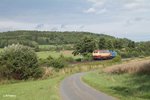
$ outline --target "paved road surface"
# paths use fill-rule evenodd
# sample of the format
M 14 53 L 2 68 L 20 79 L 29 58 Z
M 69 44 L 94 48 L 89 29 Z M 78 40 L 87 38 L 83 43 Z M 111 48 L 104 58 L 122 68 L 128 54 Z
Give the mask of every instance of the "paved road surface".
M 81 77 L 86 73 L 77 73 L 79 74 L 75 74 L 69 77 L 62 81 L 60 89 L 61 94 L 62 98 L 62 100 L 116 100 L 116 99 L 103 93 L 96 90 L 87 85 L 81 81 Z

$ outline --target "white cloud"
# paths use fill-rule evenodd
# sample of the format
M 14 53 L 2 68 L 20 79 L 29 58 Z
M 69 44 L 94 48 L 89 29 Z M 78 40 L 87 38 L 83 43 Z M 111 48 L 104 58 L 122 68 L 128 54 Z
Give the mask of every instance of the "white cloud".
M 92 2 L 94 3 L 93 6 L 94 7 L 100 7 L 104 5 L 105 3 L 105 2 L 101 0 L 102 1 L 97 0 L 96 2 Z
M 0 31 L 7 31 L 20 30 L 31 29 L 35 27 L 35 25 L 30 23 L 21 22 L 11 21 L 12 20 L 5 21 L 1 20 L 3 21 L 0 21 Z
M 86 13 L 95 13 L 96 11 L 96 9 L 94 8 L 90 8 L 84 11 Z
M 37 29 L 40 29 L 44 27 L 44 24 L 38 24 L 34 27 Z
M 51 27 L 51 31 L 58 31 L 58 28 L 57 27 L 53 27 L 52 29 Z
M 78 27 L 80 28 L 78 29 L 82 29 L 86 26 L 82 25 Z
M 100 3 L 104 1 L 105 0 L 86 0 L 89 2 L 96 3 Z
M 149 19 L 140 17 L 134 17 L 136 18 L 131 18 L 126 20 L 125 23 L 126 28 L 127 27 L 131 27 L 132 26 L 141 24 L 146 23 L 148 22 L 149 24 L 150 20 Z
M 14 19 L 13 21 L 7 20 L 9 18 L 6 18 L 0 19 L 0 31 L 21 30 L 43 30 L 52 31 L 50 30 L 57 31 L 89 31 L 99 33 L 103 33 L 101 32 L 107 33 L 111 35 L 118 36 L 119 36 L 121 33 L 122 37 L 128 37 L 124 35 L 126 33 L 127 35 L 134 34 L 141 34 L 141 36 L 145 33 L 149 34 L 150 37 L 150 28 L 149 30 L 150 22 L 150 0 L 84 0 L 86 1 L 85 6 L 81 5 L 76 5 L 81 7 L 73 9 L 76 11 L 68 13 L 65 9 L 58 10 L 58 12 L 62 11 L 63 12 L 61 13 L 55 14 L 55 10 L 49 16 L 44 15 L 43 19 L 39 13 L 38 16 L 33 19 L 32 17 L 28 19 L 28 18 L 21 16 L 13 15 L 17 18 L 12 18 Z M 87 15 L 83 14 L 77 12 L 81 12 L 82 10 Z M 30 20 L 34 20 L 33 23 L 26 23 L 32 21 Z M 39 23 L 43 23 L 43 25 L 41 24 Z
M 123 6 L 126 10 L 130 10 L 133 11 L 131 10 L 135 11 L 144 12 L 150 10 L 150 2 L 147 0 L 128 0 L 128 2 L 125 2 L 123 5 Z
M 134 9 L 139 7 L 141 5 L 138 3 L 127 3 L 129 4 L 125 4 L 124 7 L 128 9 Z
M 107 10 L 108 9 L 104 8 L 100 10 L 96 13 L 99 14 L 103 14 L 107 12 Z
M 92 4 L 91 8 L 87 8 L 89 9 L 82 11 L 85 13 L 91 13 L 100 14 L 105 12 L 106 10 L 102 8 L 104 6 L 105 2 L 105 0 L 86 0 L 91 3 L 92 3 Z M 104 10 L 105 10 L 105 11 L 104 12 Z
M 90 8 L 86 10 L 85 9 L 84 13 L 90 13 L 99 14 L 103 14 L 107 12 L 108 10 L 105 8 L 98 9 L 94 8 Z
M 60 26 L 61 29 L 65 29 L 67 26 L 68 25 L 62 24 Z
M 123 10 L 130 12 L 130 11 L 141 12 L 150 11 L 150 1 L 148 0 L 115 0 L 117 1 L 111 0 L 85 0 L 90 3 L 91 3 L 91 7 L 90 8 L 86 10 L 86 12 L 84 10 L 84 13 L 89 12 L 96 13 L 98 14 L 99 11 L 100 13 L 104 11 L 103 8 L 107 9 L 107 11 L 111 11 L 109 10 L 113 11 L 115 7 L 116 8 L 117 8 L 118 11 L 119 9 L 122 10 L 123 13 Z

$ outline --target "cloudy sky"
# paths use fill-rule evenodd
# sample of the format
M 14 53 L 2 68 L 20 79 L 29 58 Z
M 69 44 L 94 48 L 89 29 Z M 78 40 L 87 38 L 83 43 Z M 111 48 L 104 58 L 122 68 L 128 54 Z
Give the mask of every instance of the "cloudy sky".
M 90 32 L 103 33 L 114 36 L 119 37 L 124 37 L 137 41 L 143 41 L 150 40 L 150 0 L 0 0 L 0 31 L 23 30 L 39 30 L 44 31 L 42 30 L 49 31 L 86 31 Z

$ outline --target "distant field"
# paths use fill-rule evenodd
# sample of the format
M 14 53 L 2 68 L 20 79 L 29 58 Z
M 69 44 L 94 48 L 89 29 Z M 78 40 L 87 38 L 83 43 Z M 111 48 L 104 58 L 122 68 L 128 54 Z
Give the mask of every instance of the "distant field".
M 60 77 L 52 78 L 51 80 L 51 78 L 44 80 L 31 81 L 23 82 L 12 84 L 0 85 L 0 100 L 60 100 L 58 86 L 60 81 L 64 79 L 64 76 L 58 76 Z
M 4 48 L 0 48 L 0 51 L 4 50 L 2 49 Z
M 56 45 L 39 45 L 39 48 L 45 48 L 56 47 Z M 59 47 L 62 45 L 57 45 Z
M 39 45 L 39 48 L 46 48 L 55 47 L 59 47 L 68 46 L 72 46 L 72 44 L 66 44 L 64 45 Z
M 0 48 L 0 53 L 3 49 L 4 48 Z
M 66 57 L 80 58 L 82 56 L 75 56 L 71 53 L 74 51 L 69 50 L 65 50 L 60 52 L 52 51 L 46 51 L 36 52 L 38 57 L 44 59 L 45 59 L 49 56 L 55 57 L 56 58 L 60 56 L 62 54 Z M 0 52 L 4 49 L 0 48 Z M 45 44 L 45 46 L 46 46 L 46 45 Z M 49 45 L 48 44 L 48 46 L 49 46 Z
M 60 56 L 62 53 L 65 57 L 69 57 L 78 58 L 82 56 L 74 56 L 72 53 L 72 51 L 66 50 L 64 51 L 59 52 L 53 51 L 47 51 L 37 52 L 38 57 L 44 59 L 45 59 L 49 56 L 55 57 L 56 58 Z

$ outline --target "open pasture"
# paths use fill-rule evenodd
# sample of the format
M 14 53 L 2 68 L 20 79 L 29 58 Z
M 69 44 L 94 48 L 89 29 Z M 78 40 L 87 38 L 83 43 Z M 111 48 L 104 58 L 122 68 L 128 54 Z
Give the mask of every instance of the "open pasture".
M 59 57 L 61 54 L 65 56 L 65 57 L 69 57 L 78 58 L 82 56 L 75 56 L 71 53 L 74 51 L 69 50 L 65 50 L 63 51 L 58 52 L 56 51 L 45 51 L 37 52 L 38 57 L 42 59 L 45 59 L 49 56 L 51 56 L 55 58 Z

